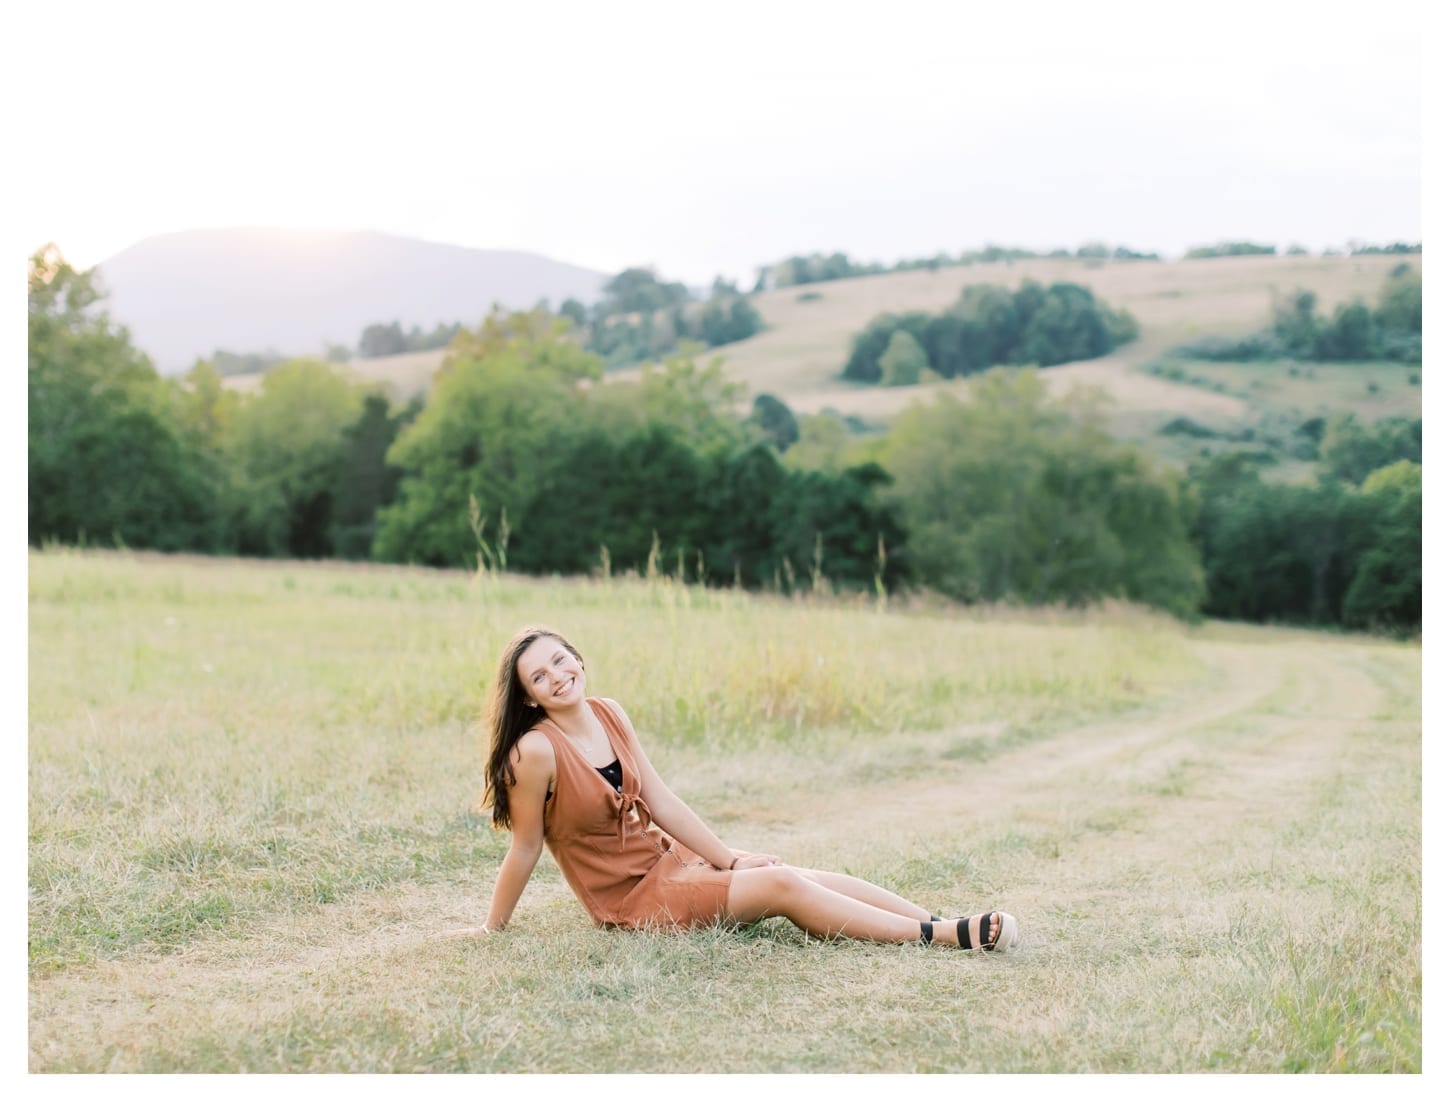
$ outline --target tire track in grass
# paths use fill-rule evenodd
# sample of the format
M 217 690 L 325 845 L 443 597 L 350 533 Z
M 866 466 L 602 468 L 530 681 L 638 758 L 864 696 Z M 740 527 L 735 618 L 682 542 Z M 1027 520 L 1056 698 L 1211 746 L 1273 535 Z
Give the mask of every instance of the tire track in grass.
M 883 851 L 947 830 L 969 833 L 985 829 L 984 839 L 1001 833 L 1002 826 L 1056 804 L 1061 788 L 1078 789 L 1084 776 L 1114 775 L 1137 758 L 1148 762 L 1153 754 L 1170 754 L 1179 737 L 1252 711 L 1281 688 L 1281 661 L 1274 661 L 1268 648 L 1246 648 L 1208 644 L 1200 647 L 1208 664 L 1222 675 L 1192 695 L 1165 703 L 1147 712 L 1072 726 L 1006 749 L 982 763 L 942 759 L 931 776 L 881 786 L 844 787 L 828 792 L 815 791 L 794 801 L 793 821 L 771 826 L 781 852 L 804 850 L 813 860 L 839 846 L 842 839 L 858 838 Z
M 1270 708 L 1215 730 L 1211 756 L 1196 747 L 1176 793 L 1118 792 L 1126 813 L 1112 829 L 1087 833 L 1064 844 L 1061 860 L 1027 859 L 1015 871 L 1014 898 L 1035 915 L 1027 945 L 1038 966 L 1080 978 L 1018 1025 L 1065 1060 L 1095 1061 L 1113 1042 L 1098 1023 L 1121 1024 L 1148 1016 L 1161 1049 L 1138 1051 L 1133 1070 L 1417 1070 L 1419 1059 L 1419 861 L 1417 811 L 1402 802 L 1419 778 L 1419 725 L 1416 717 L 1382 707 L 1397 692 L 1396 670 L 1381 667 L 1362 649 L 1341 645 L 1300 652 L 1285 693 L 1275 694 Z M 1408 954 L 1408 963 L 1375 965 L 1374 940 L 1389 937 Z

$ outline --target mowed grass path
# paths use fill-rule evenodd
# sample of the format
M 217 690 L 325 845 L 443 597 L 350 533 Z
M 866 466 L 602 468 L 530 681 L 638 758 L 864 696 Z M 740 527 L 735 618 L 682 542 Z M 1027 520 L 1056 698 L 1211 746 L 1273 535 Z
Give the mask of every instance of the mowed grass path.
M 668 583 L 536 581 L 411 570 L 47 552 L 30 557 L 30 1067 L 32 1071 L 1419 1071 L 1421 1064 L 1420 649 L 1361 638 L 1213 625 L 1193 629 L 1127 609 L 1029 614 L 756 598 Z M 1004 957 L 809 939 L 783 921 L 669 937 L 594 930 L 546 857 L 505 934 L 472 942 L 435 941 L 438 931 L 481 920 L 505 841 L 470 811 L 480 767 L 476 710 L 500 643 L 520 624 L 541 619 L 575 637 L 589 660 L 593 691 L 625 702 L 659 768 L 729 843 L 869 877 L 949 914 L 999 905 L 1020 917 L 1025 945 Z

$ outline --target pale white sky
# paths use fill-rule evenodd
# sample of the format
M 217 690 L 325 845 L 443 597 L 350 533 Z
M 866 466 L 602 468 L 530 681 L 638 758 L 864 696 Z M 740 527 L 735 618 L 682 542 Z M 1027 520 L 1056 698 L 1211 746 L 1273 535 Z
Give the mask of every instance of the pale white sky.
M 651 263 L 665 276 L 701 284 L 720 272 L 745 281 L 756 266 L 798 252 L 844 250 L 856 259 L 892 260 L 999 243 L 1045 248 L 1100 239 L 1169 255 L 1229 237 L 1320 248 L 1349 240 L 1420 240 L 1421 43 L 1428 30 L 1424 3 L 1049 3 L 592 3 L 107 3 L 38 4 L 20 15 L 22 86 L 20 231 L 26 251 L 54 239 L 75 265 L 91 266 L 149 234 L 206 226 L 255 225 L 378 230 L 471 246 L 523 249 L 606 271 Z

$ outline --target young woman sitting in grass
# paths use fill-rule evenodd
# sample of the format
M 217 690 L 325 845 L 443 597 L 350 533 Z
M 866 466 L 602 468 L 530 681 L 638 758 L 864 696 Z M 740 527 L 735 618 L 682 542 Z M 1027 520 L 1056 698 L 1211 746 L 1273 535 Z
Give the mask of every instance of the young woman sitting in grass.
M 914 940 L 968 949 L 1003 950 L 1016 943 L 1017 927 L 1011 914 L 993 912 L 946 921 L 884 889 L 851 876 L 788 866 L 777 856 L 730 850 L 654 771 L 622 707 L 609 699 L 586 697 L 582 655 L 557 632 L 533 626 L 516 635 L 502 655 L 490 710 L 491 742 L 484 801 L 497 827 L 511 830 L 511 842 L 498 874 L 485 926 L 456 931 L 457 936 L 504 929 L 546 844 L 575 895 L 598 925 L 679 930 L 723 921 L 743 924 L 781 915 L 812 935 L 896 943 Z

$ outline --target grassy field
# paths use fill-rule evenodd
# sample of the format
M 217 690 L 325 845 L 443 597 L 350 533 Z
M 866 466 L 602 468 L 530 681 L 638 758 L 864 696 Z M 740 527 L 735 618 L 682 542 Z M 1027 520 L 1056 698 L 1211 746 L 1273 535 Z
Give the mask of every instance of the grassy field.
M 529 580 L 385 567 L 227 561 L 48 550 L 29 558 L 29 1065 L 31 1071 L 1135 1071 L 1419 1071 L 1421 1064 L 1420 650 L 1363 638 L 1209 624 L 1195 629 L 1129 608 L 1027 612 L 758 597 L 662 582 Z M 518 625 L 542 620 L 567 632 L 590 659 L 591 691 L 625 702 L 658 768 L 730 844 L 868 877 L 948 914 L 1000 905 L 1022 921 L 1024 947 L 1003 957 L 811 940 L 783 921 L 669 937 L 595 930 L 545 857 L 506 934 L 471 942 L 436 940 L 439 931 L 481 920 L 505 841 L 472 812 L 481 766 L 476 714 L 499 647 Z

